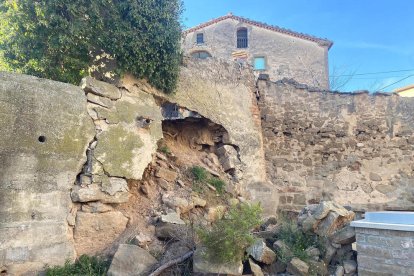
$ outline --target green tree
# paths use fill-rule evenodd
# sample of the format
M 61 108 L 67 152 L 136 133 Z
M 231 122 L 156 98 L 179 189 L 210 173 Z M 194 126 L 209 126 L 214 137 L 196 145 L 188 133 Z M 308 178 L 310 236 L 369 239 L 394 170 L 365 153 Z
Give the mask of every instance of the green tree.
M 151 84 L 169 93 L 174 90 L 178 74 L 180 58 L 180 46 L 181 28 L 179 20 L 182 10 L 181 0 L 26 0 L 2 0 L 0 6 L 0 49 L 4 54 L 4 60 L 11 69 L 38 76 L 71 83 L 78 84 L 81 78 L 88 74 L 88 70 L 93 58 L 91 54 L 101 50 L 115 58 L 117 63 L 117 69 L 119 74 L 130 72 L 138 78 L 147 78 Z

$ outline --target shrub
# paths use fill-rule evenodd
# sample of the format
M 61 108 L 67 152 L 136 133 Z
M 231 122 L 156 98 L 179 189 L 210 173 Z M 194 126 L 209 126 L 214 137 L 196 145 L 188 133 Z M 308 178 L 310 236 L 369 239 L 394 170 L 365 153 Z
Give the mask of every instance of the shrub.
M 193 176 L 195 181 L 199 182 L 203 182 L 207 180 L 208 176 L 208 172 L 203 168 L 199 166 L 195 166 L 191 168 L 191 172 Z
M 57 266 L 50 268 L 46 269 L 46 276 L 76 276 L 80 275 L 91 276 L 101 276 L 105 275 L 109 267 L 109 262 L 103 260 L 96 257 L 91 257 L 86 255 L 82 255 L 76 262 L 72 264 L 68 261 L 62 266 Z
M 324 248 L 320 239 L 317 235 L 313 235 L 309 233 L 305 233 L 299 228 L 295 222 L 291 220 L 283 219 L 280 229 L 276 237 L 277 240 L 282 240 L 287 246 L 290 250 L 279 250 L 275 253 L 279 256 L 277 257 L 284 263 L 288 263 L 294 256 L 306 262 L 311 257 L 307 254 L 306 249 L 313 246 L 319 249 L 322 254 L 325 252 Z
M 207 182 L 208 183 L 214 187 L 215 187 L 218 193 L 221 194 L 224 192 L 225 184 L 226 183 L 222 180 L 216 177 L 212 177 L 208 179 Z
M 165 145 L 159 148 L 159 149 L 162 153 L 167 154 L 167 155 L 171 153 L 170 148 L 169 150 L 168 146 Z
M 181 58 L 180 49 L 181 28 L 179 20 L 182 10 L 181 0 L 48 0 L 41 1 L 23 0 L 0 1 L 0 57 L 4 56 L 4 60 L 11 69 L 41 77 L 72 83 L 78 85 L 81 78 L 88 74 L 88 70 L 93 58 L 90 53 L 94 53 L 102 51 L 115 58 L 120 74 L 127 72 L 131 73 L 138 78 L 147 78 L 152 85 L 167 92 L 171 92 L 175 88 Z
M 219 220 L 209 229 L 199 229 L 198 234 L 202 243 L 206 249 L 206 256 L 212 261 L 218 263 L 235 262 L 243 259 L 246 248 L 254 243 L 255 239 L 252 234 L 252 230 L 261 224 L 261 214 L 262 210 L 259 204 L 250 205 L 246 203 L 242 203 L 231 207 L 223 219 Z

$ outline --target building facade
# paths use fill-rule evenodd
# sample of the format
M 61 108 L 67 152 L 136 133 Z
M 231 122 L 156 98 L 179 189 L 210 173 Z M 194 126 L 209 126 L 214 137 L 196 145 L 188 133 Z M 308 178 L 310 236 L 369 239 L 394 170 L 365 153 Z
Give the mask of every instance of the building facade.
M 254 21 L 231 14 L 212 20 L 189 29 L 183 32 L 183 40 L 182 45 L 184 54 L 197 58 L 203 58 L 214 57 L 234 60 L 251 65 L 257 74 L 262 73 L 269 74 L 270 79 L 274 81 L 285 78 L 292 78 L 301 83 L 325 89 L 329 88 L 328 52 L 333 43 L 327 40 Z

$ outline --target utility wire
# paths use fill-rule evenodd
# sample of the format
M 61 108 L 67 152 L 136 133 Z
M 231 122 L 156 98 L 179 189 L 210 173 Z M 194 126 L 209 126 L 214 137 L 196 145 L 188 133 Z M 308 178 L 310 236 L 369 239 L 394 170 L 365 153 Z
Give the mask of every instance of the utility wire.
M 379 89 L 378 90 L 378 91 L 382 91 L 381 90 L 389 87 L 404 80 L 414 76 L 414 74 L 413 74 L 411 75 L 410 75 L 393 83 L 390 84 Z
M 351 76 L 366 75 L 383 74 L 389 73 L 402 72 L 407 72 L 414 71 L 414 69 L 408 69 L 404 70 L 397 70 L 391 71 L 375 72 L 365 73 L 353 74 L 341 75 L 331 76 L 334 77 L 340 77 Z

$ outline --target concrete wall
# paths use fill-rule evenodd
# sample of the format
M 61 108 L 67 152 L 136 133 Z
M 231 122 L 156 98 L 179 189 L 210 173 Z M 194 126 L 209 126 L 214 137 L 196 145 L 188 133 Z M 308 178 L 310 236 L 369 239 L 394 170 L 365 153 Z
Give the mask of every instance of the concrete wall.
M 28 270 L 42 269 L 46 262 L 51 265 L 63 264 L 66 259 L 74 259 L 76 255 L 72 237 L 72 229 L 66 221 L 71 206 L 70 191 L 78 174 L 86 160 L 85 151 L 88 144 L 95 134 L 93 124 L 86 111 L 86 97 L 79 87 L 23 75 L 0 73 L 0 127 L 1 131 L 0 148 L 0 269 L 5 265 L 10 275 L 21 275 Z
M 293 78 L 302 83 L 322 88 L 329 88 L 328 71 L 328 50 L 327 46 L 320 46 L 315 42 L 309 41 L 244 23 L 229 18 L 196 31 L 187 34 L 184 38 L 182 46 L 185 54 L 191 55 L 191 53 L 202 50 L 209 52 L 213 57 L 233 60 L 232 53 L 238 51 L 245 51 L 247 55 L 247 60 L 251 65 L 255 56 L 265 56 L 268 69 L 260 72 L 269 74 L 272 80 L 278 80 L 286 77 Z M 249 48 L 245 49 L 238 49 L 236 31 L 243 26 L 248 29 Z M 197 33 L 203 33 L 205 43 L 201 45 L 197 45 L 196 40 Z
M 414 210 L 414 99 L 400 97 L 396 95 L 371 95 L 367 93 L 346 94 L 316 91 L 290 81 L 271 82 L 259 81 L 258 86 L 260 96 L 259 105 L 261 112 L 265 155 L 268 179 L 276 186 L 280 194 L 280 208 L 299 210 L 306 204 L 319 202 L 321 200 L 333 200 L 343 205 L 350 205 L 359 210 L 393 209 L 398 210 Z
M 380 276 L 403 275 L 414 275 L 414 245 L 413 234 L 412 232 L 389 230 L 361 228 L 356 228 L 357 247 L 358 255 L 358 274 L 362 276 Z

